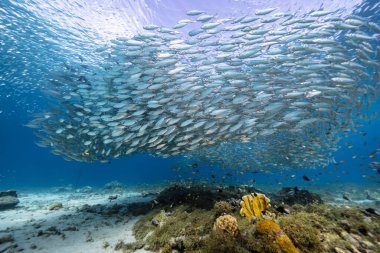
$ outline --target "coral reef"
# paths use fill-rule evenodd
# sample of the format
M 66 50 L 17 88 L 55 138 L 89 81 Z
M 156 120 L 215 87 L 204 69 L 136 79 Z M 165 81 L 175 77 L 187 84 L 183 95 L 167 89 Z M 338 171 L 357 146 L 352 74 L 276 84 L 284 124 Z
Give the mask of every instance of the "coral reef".
M 295 252 L 310 253 L 319 252 L 323 253 L 332 252 L 380 252 L 380 220 L 375 212 L 368 212 L 366 207 L 348 208 L 321 204 L 317 201 L 312 204 L 290 205 L 270 201 L 274 205 L 280 205 L 286 212 L 274 209 L 267 212 L 253 224 L 247 217 L 242 217 L 236 205 L 243 191 L 239 188 L 217 189 L 210 187 L 187 187 L 176 185 L 161 192 L 155 199 L 158 203 L 153 205 L 151 203 L 136 205 L 128 211 L 147 213 L 133 226 L 133 232 L 138 242 L 131 244 L 119 243 L 117 249 L 130 252 L 135 249 L 142 248 L 156 252 L 213 253 L 227 252 L 242 253 L 291 253 Z M 253 218 L 256 208 L 261 215 L 269 206 L 269 199 L 262 194 L 257 194 L 257 199 L 262 201 L 253 209 L 248 202 Z M 248 200 L 256 195 L 250 193 Z M 272 216 L 271 221 L 266 217 Z
M 295 247 L 289 237 L 283 231 L 274 221 L 267 219 L 263 219 L 257 222 L 256 229 L 256 233 L 261 240 L 261 245 L 266 248 L 265 252 L 288 253 L 297 253 L 299 252 Z
M 282 228 L 285 233 L 290 237 L 292 241 L 299 250 L 304 253 L 323 252 L 324 250 L 322 244 L 322 235 L 320 231 L 326 229 L 328 225 L 328 221 L 323 217 L 316 214 L 312 214 L 308 213 L 301 211 L 303 212 L 296 213 L 292 215 L 282 216 L 279 219 L 279 224 Z
M 270 206 L 270 200 L 264 194 L 256 193 L 251 193 L 251 194 L 243 196 L 240 204 L 241 206 L 240 214 L 245 217 L 250 221 L 252 221 L 252 219 L 260 218 Z
M 149 245 L 149 249 L 155 251 L 166 248 L 171 248 L 172 246 L 184 248 L 189 251 L 201 248 L 204 246 L 204 240 L 203 236 L 207 234 L 212 230 L 214 219 L 214 215 L 211 211 L 207 211 L 203 209 L 194 209 L 188 206 L 179 206 L 170 211 L 172 212 L 167 216 L 165 222 L 158 226 L 152 225 L 152 220 L 161 213 L 161 210 L 153 210 L 136 223 L 133 230 L 135 237 L 139 240 L 144 240 Z M 179 244 L 178 241 L 178 237 L 184 237 Z M 178 242 L 176 244 L 170 241 L 174 240 Z
M 158 206 L 165 206 L 169 205 L 173 207 L 180 205 L 186 204 L 195 208 L 200 208 L 209 210 L 213 208 L 215 202 L 220 201 L 225 201 L 230 203 L 234 207 L 235 202 L 237 208 L 239 205 L 242 193 L 249 192 L 258 192 L 258 190 L 252 187 L 243 186 L 245 187 L 225 186 L 216 188 L 209 185 L 198 184 L 200 185 L 192 185 L 190 186 L 182 184 L 174 184 L 162 190 L 155 199 Z
M 239 232 L 238 227 L 238 223 L 236 218 L 230 215 L 223 215 L 219 217 L 218 217 L 215 222 L 213 228 L 214 231 L 226 232 L 233 236 L 237 236 Z
M 279 191 L 275 194 L 271 194 L 270 196 L 272 200 L 278 203 L 283 203 L 287 205 L 301 204 L 303 205 L 317 203 L 322 205 L 323 201 L 319 195 L 311 192 L 307 190 L 302 190 L 297 187 L 284 187 Z

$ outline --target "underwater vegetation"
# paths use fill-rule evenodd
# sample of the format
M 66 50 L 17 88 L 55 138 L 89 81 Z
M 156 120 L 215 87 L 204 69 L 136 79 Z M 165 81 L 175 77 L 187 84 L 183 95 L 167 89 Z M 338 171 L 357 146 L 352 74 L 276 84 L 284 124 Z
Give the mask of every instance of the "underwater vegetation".
M 147 208 L 141 219 L 134 226 L 132 230 L 138 242 L 129 244 L 119 243 L 117 248 L 127 253 L 142 247 L 157 252 L 226 252 L 283 253 L 304 252 L 308 253 L 317 252 L 333 252 L 337 253 L 346 252 L 380 252 L 380 220 L 378 214 L 373 214 L 360 207 L 341 207 L 328 205 L 312 201 L 306 204 L 285 204 L 288 213 L 278 211 L 275 207 L 284 206 L 282 202 L 273 201 L 272 206 L 266 205 L 265 214 L 258 217 L 254 220 L 242 216 L 237 196 L 242 194 L 239 187 L 229 188 L 229 197 L 221 201 L 219 196 L 212 188 L 202 187 L 188 187 L 175 185 L 162 191 L 156 199 L 172 198 L 177 193 L 179 197 L 184 194 L 195 196 L 180 203 L 176 202 L 159 204 Z M 253 198 L 250 200 L 269 204 L 269 199 L 263 194 L 257 194 L 256 201 L 253 194 L 243 195 L 247 201 L 247 195 Z M 210 198 L 202 198 L 207 191 L 209 196 L 216 196 L 209 204 L 201 204 L 202 201 L 210 202 Z M 193 202 L 199 202 L 196 206 Z

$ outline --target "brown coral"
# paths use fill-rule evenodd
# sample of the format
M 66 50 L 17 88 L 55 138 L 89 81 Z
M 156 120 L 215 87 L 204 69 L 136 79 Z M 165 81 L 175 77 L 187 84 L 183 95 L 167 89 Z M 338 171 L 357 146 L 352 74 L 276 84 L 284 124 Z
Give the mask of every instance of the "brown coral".
M 270 247 L 270 252 L 283 253 L 297 253 L 299 252 L 290 239 L 283 231 L 273 220 L 263 219 L 257 223 L 256 230 L 257 234 L 261 237 L 266 244 L 266 246 L 269 250 Z
M 219 201 L 215 203 L 214 206 L 213 210 L 215 211 L 216 217 L 221 216 L 219 215 L 227 214 L 232 212 L 232 207 L 228 202 L 224 201 Z
M 270 207 L 270 200 L 264 194 L 256 193 L 251 193 L 251 194 L 243 196 L 240 204 L 241 206 L 240 214 L 245 217 L 250 221 L 254 218 L 258 218 L 262 217 L 263 213 Z
M 213 226 L 214 231 L 221 232 L 225 232 L 233 236 L 237 236 L 239 231 L 238 228 L 238 224 L 236 218 L 230 215 L 223 215 L 219 217 L 215 220 L 214 227 Z

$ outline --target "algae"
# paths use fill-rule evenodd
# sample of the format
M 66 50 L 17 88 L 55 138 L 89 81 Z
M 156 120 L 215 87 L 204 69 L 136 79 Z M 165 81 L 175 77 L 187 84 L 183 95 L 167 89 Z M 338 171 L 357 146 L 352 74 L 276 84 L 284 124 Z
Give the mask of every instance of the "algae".
M 292 252 L 303 252 L 307 253 L 316 252 L 380 252 L 380 221 L 378 217 L 365 213 L 363 207 L 341 207 L 315 203 L 314 204 L 285 206 L 289 211 L 289 215 L 269 209 L 264 217 L 272 219 L 272 229 L 264 230 L 257 226 L 262 222 L 263 217 L 258 219 L 253 225 L 249 220 L 241 216 L 239 210 L 239 198 L 230 197 L 220 200 L 220 195 L 214 195 L 215 199 L 211 198 L 212 194 L 207 193 L 200 197 L 207 189 L 199 187 L 199 191 L 187 187 L 184 191 L 192 195 L 180 202 L 180 198 L 171 191 L 170 198 L 176 202 L 162 201 L 163 196 L 159 197 L 159 204 L 149 208 L 133 228 L 133 232 L 138 242 L 131 244 L 118 244 L 118 249 L 126 252 L 143 247 L 151 251 L 164 253 L 169 252 L 199 253 L 228 252 L 244 253 L 251 252 L 255 253 Z M 222 229 L 213 229 L 216 220 L 221 216 L 227 216 L 236 219 L 238 233 L 227 233 Z M 292 242 L 295 247 L 289 246 Z M 180 192 L 181 197 L 184 192 Z

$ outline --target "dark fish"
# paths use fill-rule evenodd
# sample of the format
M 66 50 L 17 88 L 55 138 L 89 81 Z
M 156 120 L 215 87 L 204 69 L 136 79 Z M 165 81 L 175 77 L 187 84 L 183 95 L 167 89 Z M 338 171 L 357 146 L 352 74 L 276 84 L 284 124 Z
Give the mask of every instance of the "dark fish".
M 303 180 L 307 181 L 311 181 L 310 180 L 307 176 L 304 176 L 306 175 L 302 176 Z
M 283 187 L 277 194 L 277 195 L 282 196 L 294 196 L 297 191 L 299 190 L 298 187 Z
M 290 210 L 289 209 L 284 207 L 285 206 L 280 206 L 276 208 L 277 211 L 284 214 L 290 214 Z
M 372 162 L 368 164 L 370 165 L 369 166 L 375 169 L 377 169 L 377 172 L 380 173 L 379 169 L 380 171 L 380 162 Z
M 116 200 L 118 197 L 118 195 L 112 195 L 107 198 L 111 201 L 114 200 Z
M 366 195 L 366 199 L 371 200 L 377 200 L 371 196 L 367 190 Z
M 343 193 L 342 197 L 344 200 L 351 201 L 345 193 Z
M 366 211 L 366 212 L 370 214 L 373 214 L 377 216 L 380 216 L 380 214 L 373 208 L 368 208 L 364 210 Z
M 189 167 L 193 169 L 198 167 L 198 164 L 197 163 L 189 165 Z
M 369 158 L 375 158 L 377 153 L 375 150 L 374 152 L 373 152 L 369 154 Z

